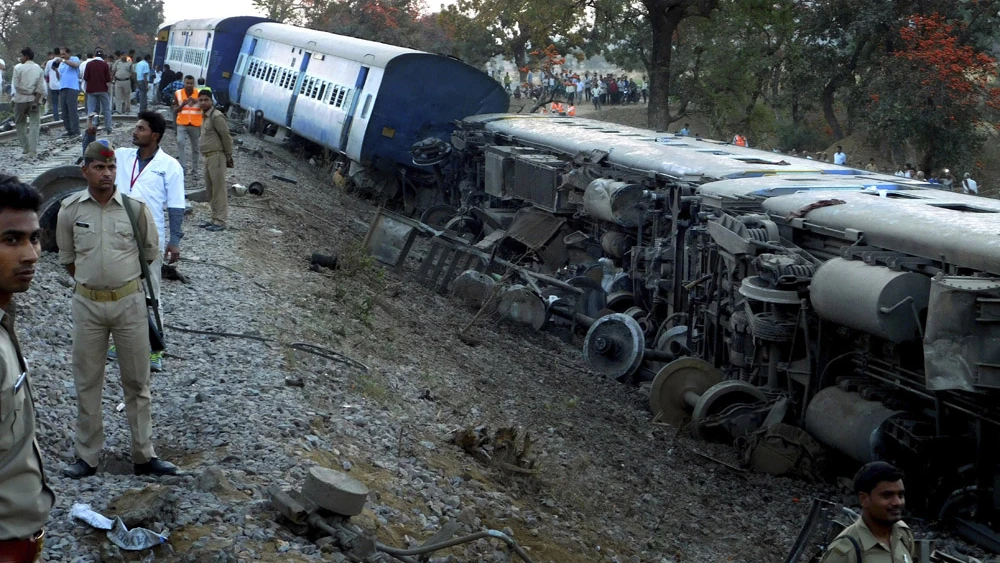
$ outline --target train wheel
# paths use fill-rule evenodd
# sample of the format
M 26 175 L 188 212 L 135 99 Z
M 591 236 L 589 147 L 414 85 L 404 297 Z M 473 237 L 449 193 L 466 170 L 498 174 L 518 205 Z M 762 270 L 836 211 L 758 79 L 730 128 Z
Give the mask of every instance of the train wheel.
M 76 192 L 87 188 L 86 181 L 79 166 L 68 165 L 51 169 L 41 174 L 32 182 L 32 186 L 41 194 L 43 203 L 39 216 L 39 222 L 42 230 L 41 237 L 41 248 L 45 251 L 56 252 L 58 248 L 56 241 L 56 226 L 58 214 L 62 200 Z
M 452 232 L 468 242 L 470 244 L 474 244 L 482 238 L 483 234 L 483 225 L 479 220 L 472 216 L 461 215 L 451 218 L 444 226 L 444 230 Z
M 629 380 L 638 370 L 643 360 L 645 348 L 645 343 L 641 327 L 635 319 L 619 313 L 614 313 L 599 318 L 589 329 L 584 342 L 584 361 L 596 372 L 608 378 L 614 378 L 622 382 Z
M 712 439 L 721 433 L 710 431 L 704 423 L 709 422 L 723 422 L 711 419 L 716 418 L 723 418 L 726 431 L 732 437 L 742 436 L 759 428 L 753 417 L 753 408 L 767 400 L 762 392 L 751 384 L 736 380 L 717 383 L 703 393 L 696 403 L 692 413 L 692 421 L 696 423 L 695 428 L 697 434 L 703 439 Z
M 453 216 L 454 217 L 457 211 L 454 207 L 446 204 L 437 204 L 429 207 L 421 214 L 420 221 L 425 224 L 439 230 L 444 229 Z
M 721 381 L 721 375 L 713 365 L 699 358 L 690 357 L 675 360 L 660 370 L 654 378 L 649 396 L 650 408 L 655 420 L 660 420 L 678 428 L 690 421 L 690 412 L 697 403 L 698 398 L 710 388 Z

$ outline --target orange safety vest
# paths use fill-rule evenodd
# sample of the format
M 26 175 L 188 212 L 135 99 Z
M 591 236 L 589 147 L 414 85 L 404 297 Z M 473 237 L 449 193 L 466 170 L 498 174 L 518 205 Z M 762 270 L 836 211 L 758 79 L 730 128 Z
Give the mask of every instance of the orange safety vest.
M 734 138 L 734 144 L 738 146 L 747 147 L 747 143 L 746 138 L 740 135 L 735 135 Z
M 551 105 L 551 109 L 552 113 L 560 114 L 563 110 L 561 103 L 555 102 L 554 101 Z
M 184 102 L 190 98 L 197 100 L 198 90 L 196 87 L 191 97 L 187 95 L 183 87 L 175 92 L 175 97 L 181 109 L 177 114 L 176 119 L 176 124 L 180 125 L 198 127 L 202 126 L 203 113 L 199 105 L 185 107 Z
M 575 116 L 576 114 L 576 109 L 574 105 L 570 105 L 567 110 L 566 114 L 568 115 L 566 116 Z

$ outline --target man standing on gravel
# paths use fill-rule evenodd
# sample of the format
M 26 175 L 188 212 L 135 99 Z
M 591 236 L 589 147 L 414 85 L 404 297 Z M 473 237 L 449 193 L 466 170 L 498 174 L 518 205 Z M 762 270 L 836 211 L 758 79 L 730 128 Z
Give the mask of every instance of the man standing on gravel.
M 74 381 L 78 397 L 78 415 L 74 445 L 78 459 L 63 471 L 66 476 L 75 479 L 95 475 L 104 443 L 102 397 L 108 338 L 112 335 L 116 346 L 131 438 L 131 451 L 135 475 L 168 475 L 177 473 L 176 465 L 157 459 L 152 442 L 151 404 L 149 355 L 150 351 L 146 301 L 140 281 L 141 270 L 140 259 L 152 264 L 159 254 L 159 241 L 153 216 L 145 204 L 123 197 L 115 185 L 116 157 L 113 147 L 106 141 L 95 141 L 86 148 L 82 171 L 89 187 L 63 200 L 57 221 L 57 239 L 60 260 L 77 283 L 72 301 L 73 335 L 72 361 Z M 125 204 L 132 206 L 137 225 L 134 229 Z M 136 240 L 137 236 L 142 246 L 141 257 Z
M 175 116 L 176 132 L 176 138 L 179 152 L 178 159 L 186 174 L 190 174 L 192 179 L 197 179 L 198 169 L 199 142 L 203 117 L 203 113 L 198 104 L 198 94 L 195 89 L 195 80 L 193 76 L 189 75 L 183 78 L 183 88 L 177 90 L 173 93 L 172 108 Z M 190 146 L 190 159 L 186 154 Z
M 38 212 L 42 199 L 35 190 L 15 177 L 0 175 L 0 231 L 5 241 L 0 247 L 0 367 L 0 446 L 4 453 L 0 463 L 0 560 L 21 563 L 34 562 L 41 556 L 43 529 L 56 496 L 45 483 L 41 455 L 35 436 L 35 416 L 31 382 L 15 331 L 13 294 L 27 291 L 33 278 L 37 261 L 41 251 Z
M 45 94 L 44 70 L 33 61 L 34 53 L 30 48 L 26 48 L 21 51 L 21 63 L 15 66 L 12 77 L 14 114 L 17 136 L 25 155 L 32 158 L 36 156 L 40 128 L 41 104 Z
M 115 61 L 111 69 L 112 74 L 114 81 L 114 89 L 113 93 L 114 99 L 115 111 L 123 115 L 131 113 L 131 92 L 132 94 L 131 82 L 134 69 L 133 63 L 129 60 L 126 52 L 121 52 L 119 60 Z
M 211 91 L 206 89 L 199 93 L 198 101 L 204 114 L 202 126 L 200 145 L 205 164 L 205 182 L 211 208 L 211 223 L 203 226 L 206 230 L 215 232 L 225 230 L 228 213 L 228 193 L 226 185 L 226 168 L 234 168 L 232 148 L 233 144 L 226 117 L 214 105 Z
M 863 466 L 854 477 L 854 488 L 862 508 L 862 515 L 855 523 L 848 527 L 831 543 L 822 559 L 822 563 L 909 563 L 914 563 L 915 544 L 912 532 L 902 520 L 902 511 L 905 505 L 905 488 L 903 482 L 903 472 L 886 462 L 872 462 Z
M 88 115 L 96 113 L 103 116 L 105 132 L 111 133 L 113 128 L 111 102 L 108 84 L 112 81 L 111 73 L 108 64 L 103 60 L 104 54 L 99 48 L 95 53 L 95 58 L 87 62 L 83 77 L 87 102 L 87 109 Z
M 185 206 L 185 195 L 183 170 L 177 160 L 158 148 L 166 129 L 166 121 L 160 113 L 151 111 L 141 111 L 132 136 L 133 144 L 138 148 L 120 148 L 116 150 L 117 173 L 116 184 L 121 192 L 130 197 L 146 203 L 153 215 L 159 239 L 159 253 L 156 260 L 150 265 L 149 271 L 153 294 L 151 298 L 160 304 L 161 269 L 165 258 L 171 265 L 180 258 L 180 243 Z M 150 369 L 155 373 L 163 370 L 161 352 L 152 352 L 150 356 Z M 163 208 L 167 209 L 170 225 L 169 240 L 166 236 Z
M 60 113 L 63 118 L 63 122 L 66 137 L 78 137 L 80 133 L 80 128 L 78 112 L 78 102 L 80 83 L 80 77 L 79 73 L 80 59 L 72 54 L 69 48 L 63 47 L 58 59 L 60 74 Z

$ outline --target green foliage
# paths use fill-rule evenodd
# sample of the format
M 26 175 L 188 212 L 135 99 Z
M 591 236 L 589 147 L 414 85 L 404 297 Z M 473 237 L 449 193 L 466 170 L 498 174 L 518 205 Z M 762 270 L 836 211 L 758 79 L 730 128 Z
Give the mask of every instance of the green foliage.
M 36 62 L 45 63 L 45 52 L 51 52 L 54 47 L 68 47 L 80 56 L 99 47 L 109 50 L 136 49 L 138 53 L 151 52 L 152 39 L 163 17 L 163 0 L 0 0 L 0 39 L 8 61 L 14 60 L 22 47 L 29 46 L 36 52 Z

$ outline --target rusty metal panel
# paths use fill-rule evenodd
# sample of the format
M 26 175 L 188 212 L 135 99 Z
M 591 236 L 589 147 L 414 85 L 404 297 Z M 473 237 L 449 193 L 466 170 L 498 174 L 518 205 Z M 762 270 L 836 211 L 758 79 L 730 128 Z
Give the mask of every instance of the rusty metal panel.
M 525 208 L 518 211 L 510 227 L 507 231 L 507 236 L 523 244 L 533 250 L 543 248 L 559 230 L 566 220 L 529 208 Z

